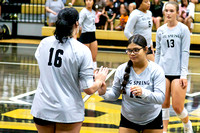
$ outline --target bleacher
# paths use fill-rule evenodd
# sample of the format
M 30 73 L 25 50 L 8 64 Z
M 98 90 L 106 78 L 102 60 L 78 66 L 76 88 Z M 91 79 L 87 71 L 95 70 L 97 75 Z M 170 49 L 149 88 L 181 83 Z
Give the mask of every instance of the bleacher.
M 20 3 L 15 3 L 18 1 L 12 0 L 13 1 L 13 5 L 17 5 L 18 9 L 18 21 L 22 20 L 26 20 L 25 16 L 26 17 L 27 15 L 29 19 L 33 18 L 34 19 L 34 21 L 30 21 L 30 20 L 27 22 L 34 22 L 44 23 L 44 18 L 43 18 L 45 14 L 45 1 L 47 0 L 26 0 L 26 2 L 24 2 L 21 0 L 22 2 Z M 100 44 L 99 47 L 107 49 L 125 49 L 125 46 L 127 39 L 125 36 L 123 31 L 114 31 L 106 30 L 108 31 L 101 30 L 97 30 L 96 33 L 96 38 L 101 42 L 103 41 L 103 43 L 99 43 Z M 200 53 L 200 8 L 200 4 L 196 4 L 195 7 L 195 16 L 194 21 L 195 19 L 193 33 L 191 36 L 191 53 Z M 55 27 L 51 27 L 45 26 L 43 27 L 42 28 L 42 36 L 52 36 L 55 29 Z M 83 0 L 76 0 L 74 7 L 75 8 L 80 12 L 83 7 L 84 7 L 84 3 Z M 152 30 L 152 39 L 154 43 L 156 39 L 156 34 L 155 25 Z M 115 24 L 116 25 L 120 22 L 118 21 L 120 20 L 116 19 Z M 117 45 L 113 44 L 112 41 L 114 41 L 118 43 Z M 67 1 L 66 5 L 72 1 Z M 3 11 L 1 12 L 4 12 L 4 8 L 2 9 Z M 36 17 L 37 19 L 37 21 L 35 21 L 35 19 Z M 106 40 L 106 44 L 105 42 Z

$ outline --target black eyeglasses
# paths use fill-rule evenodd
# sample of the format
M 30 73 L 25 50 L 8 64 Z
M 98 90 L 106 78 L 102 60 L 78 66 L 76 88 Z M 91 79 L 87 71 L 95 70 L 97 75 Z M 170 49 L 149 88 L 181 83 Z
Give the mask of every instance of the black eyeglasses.
M 126 52 L 128 54 L 133 54 L 131 53 L 138 54 L 141 49 L 144 49 L 142 48 L 135 48 L 133 49 L 127 49 Z

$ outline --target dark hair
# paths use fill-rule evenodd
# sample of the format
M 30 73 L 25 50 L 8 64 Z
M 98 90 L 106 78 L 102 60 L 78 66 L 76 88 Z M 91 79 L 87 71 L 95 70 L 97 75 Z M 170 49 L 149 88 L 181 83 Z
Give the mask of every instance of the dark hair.
M 175 5 L 177 13 L 179 10 L 179 4 L 177 2 L 173 1 L 169 1 L 169 3 L 168 1 L 166 5 L 165 4 L 165 9 L 167 4 L 168 5 L 169 4 Z M 182 1 L 183 0 L 181 0 L 181 1 Z
M 59 12 L 58 17 L 56 23 L 56 28 L 54 34 L 56 38 L 56 39 L 60 41 L 60 43 L 63 43 L 63 38 L 70 37 L 72 37 L 74 23 L 75 25 L 79 18 L 79 16 L 78 11 L 74 8 L 65 8 L 63 9 Z
M 92 9 L 95 10 L 95 6 L 96 0 L 93 0 L 93 4 Z M 84 0 L 85 5 L 86 4 L 86 0 Z
M 183 4 L 183 0 L 181 0 L 181 7 L 182 7 L 186 6 Z M 189 0 L 187 0 L 188 4 L 189 6 Z
M 133 43 L 142 47 L 143 49 L 146 48 L 147 44 L 146 40 L 142 35 L 136 34 L 129 38 L 128 42 L 128 46 L 129 45 Z M 125 69 L 125 73 L 123 78 L 124 80 L 121 85 L 122 85 L 122 88 L 120 93 L 122 94 L 126 94 L 125 89 L 126 86 L 128 82 L 129 78 L 130 71 L 132 66 L 133 66 L 133 62 L 130 60 L 129 60 Z
M 128 45 L 133 43 L 138 45 L 142 47 L 143 48 L 145 48 L 147 45 L 146 39 L 141 35 L 139 34 L 135 34 L 137 35 L 133 35 L 133 36 L 129 38 L 128 43 Z
M 144 0 L 135 0 L 136 5 L 136 9 L 138 9 L 143 1 Z

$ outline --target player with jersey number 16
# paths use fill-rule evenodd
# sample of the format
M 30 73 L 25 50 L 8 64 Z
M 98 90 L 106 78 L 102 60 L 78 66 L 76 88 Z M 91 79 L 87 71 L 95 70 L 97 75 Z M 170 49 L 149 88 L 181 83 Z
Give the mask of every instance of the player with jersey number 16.
M 59 12 L 58 16 L 58 20 L 56 22 L 56 29 L 54 35 L 43 39 L 40 43 L 36 51 L 35 56 L 39 65 L 40 73 L 40 78 L 38 84 L 37 90 L 32 104 L 31 113 L 37 129 L 39 133 L 53 133 L 57 132 L 68 133 L 79 133 L 82 123 L 84 119 L 84 105 L 81 93 L 82 89 L 86 93 L 90 95 L 100 89 L 108 73 L 108 69 L 101 67 L 99 71 L 95 73 L 95 83 L 93 80 L 93 65 L 92 56 L 90 51 L 88 47 L 84 45 L 75 39 L 78 29 L 79 24 L 78 22 L 79 16 L 77 10 L 73 8 L 65 8 Z

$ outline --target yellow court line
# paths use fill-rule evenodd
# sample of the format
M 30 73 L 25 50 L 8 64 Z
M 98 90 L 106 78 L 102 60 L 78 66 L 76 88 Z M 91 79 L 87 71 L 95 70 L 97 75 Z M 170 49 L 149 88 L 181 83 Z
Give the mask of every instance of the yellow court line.
M 0 121 L 0 128 L 3 129 L 11 129 L 26 130 L 36 130 L 35 124 L 31 123 L 27 123 L 13 122 L 6 122 Z
M 41 40 L 39 39 L 2 39 L 4 40 L 0 40 L 0 43 L 16 43 L 29 44 L 39 44 Z

